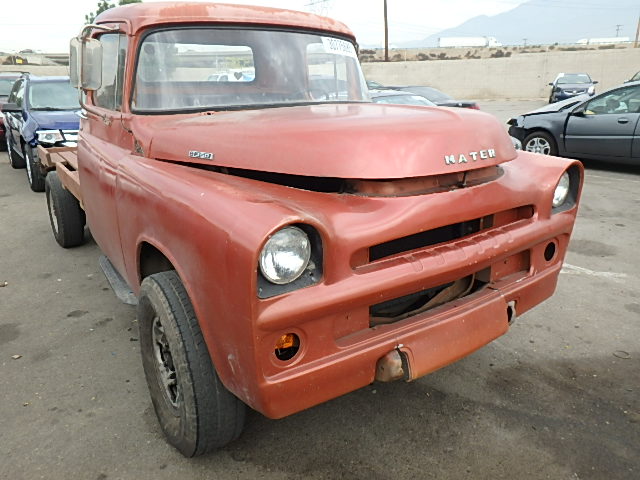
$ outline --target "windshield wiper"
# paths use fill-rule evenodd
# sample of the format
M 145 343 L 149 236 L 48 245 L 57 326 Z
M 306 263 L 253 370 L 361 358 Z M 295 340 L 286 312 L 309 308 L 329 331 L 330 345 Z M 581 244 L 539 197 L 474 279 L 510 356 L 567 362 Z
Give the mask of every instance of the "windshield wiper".
M 80 108 L 78 107 L 40 107 L 38 108 L 32 108 L 32 110 L 41 111 L 62 111 L 73 110 L 77 110 Z

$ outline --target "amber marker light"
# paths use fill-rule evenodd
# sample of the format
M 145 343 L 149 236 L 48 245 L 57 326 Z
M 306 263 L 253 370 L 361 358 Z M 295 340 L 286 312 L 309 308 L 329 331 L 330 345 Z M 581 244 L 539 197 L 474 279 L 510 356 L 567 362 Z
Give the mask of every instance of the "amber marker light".
M 275 353 L 276 357 L 280 360 L 285 361 L 289 360 L 295 356 L 299 349 L 300 343 L 299 338 L 296 334 L 288 333 L 281 336 L 277 341 L 275 347 Z

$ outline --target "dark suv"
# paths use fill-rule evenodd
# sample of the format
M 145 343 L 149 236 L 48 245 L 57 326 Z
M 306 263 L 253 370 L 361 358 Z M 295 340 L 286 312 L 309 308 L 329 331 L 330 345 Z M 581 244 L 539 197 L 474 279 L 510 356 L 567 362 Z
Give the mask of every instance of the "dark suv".
M 549 99 L 549 103 L 552 103 L 576 96 L 582 94 L 587 94 L 593 96 L 595 93 L 595 86 L 598 82 L 591 79 L 589 75 L 585 73 L 560 73 L 553 82 L 547 84 L 552 87 Z
M 79 124 L 78 112 L 80 108 L 77 90 L 70 85 L 69 78 L 64 76 L 39 77 L 27 73 L 20 76 L 15 82 L 9 95 L 7 103 L 2 106 L 5 122 L 7 150 L 10 162 L 13 168 L 27 168 L 29 184 L 33 191 L 44 191 L 44 174 L 36 149 L 38 144 L 45 146 L 76 146 Z
M 6 103 L 10 92 L 15 82 L 24 72 L 0 72 L 0 109 L 4 103 Z M 5 144 L 5 129 L 4 124 L 3 117 L 0 113 L 0 150 Z

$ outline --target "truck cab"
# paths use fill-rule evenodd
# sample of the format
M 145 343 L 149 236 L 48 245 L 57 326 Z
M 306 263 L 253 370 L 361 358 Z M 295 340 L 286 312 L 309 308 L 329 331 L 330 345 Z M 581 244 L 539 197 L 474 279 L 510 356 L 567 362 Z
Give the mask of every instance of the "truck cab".
M 136 297 L 143 366 L 158 419 L 169 442 L 187 457 L 202 454 L 224 445 L 241 434 L 246 405 L 272 418 L 281 418 L 378 381 L 414 380 L 461 358 L 507 332 L 512 321 L 553 293 L 576 216 L 583 175 L 579 162 L 516 151 L 498 120 L 475 110 L 372 104 L 358 61 L 355 37 L 343 23 L 305 13 L 257 7 L 198 3 L 142 3 L 107 10 L 72 43 L 72 80 L 86 95 L 76 161 L 64 176 L 59 168 L 47 176 L 49 210 L 55 237 L 74 229 L 73 245 L 82 241 L 83 216 L 102 252 Z M 225 82 L 219 75 L 241 71 L 241 77 Z

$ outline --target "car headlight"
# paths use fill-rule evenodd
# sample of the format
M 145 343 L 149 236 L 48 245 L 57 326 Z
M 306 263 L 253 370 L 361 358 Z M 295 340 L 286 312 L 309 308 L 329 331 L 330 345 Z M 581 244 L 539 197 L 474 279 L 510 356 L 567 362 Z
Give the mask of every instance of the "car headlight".
M 37 132 L 37 139 L 39 143 L 44 144 L 54 144 L 58 142 L 64 141 L 64 138 L 60 131 L 56 130 L 43 130 Z
M 559 181 L 554 192 L 552 206 L 556 208 L 564 204 L 569 194 L 571 185 L 570 177 L 568 172 L 564 172 Z
M 587 91 L 587 92 L 589 95 L 593 95 L 595 92 L 595 88 L 594 86 L 590 86 Z
M 512 136 L 510 136 L 512 142 L 515 149 L 518 150 L 522 150 L 522 144 L 520 140 Z
M 263 275 L 269 282 L 280 285 L 291 283 L 301 276 L 307 267 L 311 257 L 311 245 L 308 235 L 300 228 L 294 226 L 290 226 L 282 229 L 271 236 L 267 241 L 260 254 L 259 261 L 260 269 Z

